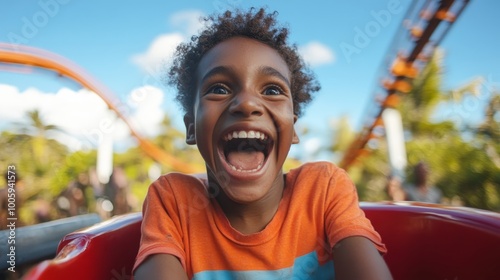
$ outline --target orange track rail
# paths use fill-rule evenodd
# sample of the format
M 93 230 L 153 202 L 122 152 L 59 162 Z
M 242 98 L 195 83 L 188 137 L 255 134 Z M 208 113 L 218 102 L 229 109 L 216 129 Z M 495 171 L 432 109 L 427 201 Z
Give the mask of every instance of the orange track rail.
M 123 120 L 130 130 L 131 135 L 137 140 L 141 149 L 149 156 L 156 161 L 174 170 L 181 172 L 191 173 L 199 171 L 191 165 L 181 161 L 173 156 L 168 154 L 147 139 L 142 137 L 134 128 L 130 123 L 127 118 L 113 102 L 111 97 L 115 96 L 113 92 L 93 78 L 74 63 L 64 58 L 49 52 L 35 48 L 23 46 L 6 44 L 0 43 L 0 63 L 14 64 L 47 69 L 74 80 L 95 93 L 106 103 L 109 108 L 116 113 L 119 118 Z

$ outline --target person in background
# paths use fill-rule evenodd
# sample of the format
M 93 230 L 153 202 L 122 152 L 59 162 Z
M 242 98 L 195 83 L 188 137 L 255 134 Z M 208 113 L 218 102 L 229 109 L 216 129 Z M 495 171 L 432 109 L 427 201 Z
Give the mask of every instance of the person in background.
M 387 194 L 392 201 L 415 201 L 431 203 L 442 203 L 443 199 L 441 190 L 436 187 L 429 184 L 428 176 L 429 172 L 428 166 L 422 161 L 414 166 L 412 182 L 407 183 L 403 185 L 403 181 L 399 176 L 391 175 L 387 177 L 387 189 L 386 187 Z
M 428 181 L 429 173 L 429 169 L 426 163 L 421 161 L 415 165 L 414 170 L 414 183 L 406 184 L 404 189 L 406 196 L 406 200 L 413 201 L 417 201 L 431 203 L 441 203 L 442 198 L 442 194 L 441 190 L 434 186 L 429 184 L 429 179 Z

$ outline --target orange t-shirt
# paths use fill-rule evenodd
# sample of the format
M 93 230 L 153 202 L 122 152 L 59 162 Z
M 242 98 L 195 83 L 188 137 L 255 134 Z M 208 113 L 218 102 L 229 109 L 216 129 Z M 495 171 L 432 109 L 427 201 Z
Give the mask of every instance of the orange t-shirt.
M 205 182 L 192 176 L 175 173 L 162 176 L 150 186 L 143 208 L 142 234 L 139 252 L 134 266 L 134 270 L 150 255 L 162 253 L 174 255 L 180 260 L 190 279 L 309 279 L 332 279 L 334 275 L 332 249 L 335 244 L 346 237 L 355 236 L 363 236 L 371 240 L 381 253 L 385 253 L 386 249 L 380 237 L 359 207 L 357 192 L 355 187 L 345 171 L 328 162 L 317 162 L 306 164 L 286 174 L 286 183 L 282 199 L 275 215 L 268 225 L 260 232 L 247 235 L 241 233 L 233 228 L 215 199 L 210 197 L 206 189 Z

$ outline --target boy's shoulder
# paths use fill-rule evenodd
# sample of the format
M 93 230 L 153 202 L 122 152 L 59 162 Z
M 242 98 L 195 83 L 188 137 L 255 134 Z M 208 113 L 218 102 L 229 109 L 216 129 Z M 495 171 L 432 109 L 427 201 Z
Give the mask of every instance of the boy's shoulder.
M 355 187 L 352 181 L 345 170 L 330 162 L 314 162 L 306 163 L 295 169 L 292 169 L 286 176 L 286 186 L 291 194 L 290 196 L 292 200 L 297 202 L 302 206 L 305 200 L 310 205 L 323 205 L 331 202 L 346 194 L 352 194 Z
M 191 193 L 194 191 L 199 192 L 203 192 L 207 189 L 205 187 L 207 184 L 206 174 L 201 173 L 199 174 L 187 174 L 175 172 L 171 172 L 160 176 L 154 183 L 153 181 L 152 187 L 166 191 L 171 191 L 177 193 Z
M 201 181 L 206 180 L 206 174 L 204 173 L 187 174 L 178 172 L 170 172 L 160 176 L 157 180 L 158 181 L 166 180 L 169 181 L 184 182 Z
M 338 172 L 343 172 L 343 169 L 334 164 L 330 162 L 324 161 L 318 161 L 312 162 L 305 163 L 298 167 L 289 171 L 288 174 L 294 176 L 315 176 L 318 174 L 330 176 Z
M 286 176 L 287 178 L 287 185 L 301 189 L 305 188 L 306 189 L 310 188 L 310 185 L 314 185 L 316 189 L 320 188 L 327 190 L 338 183 L 345 184 L 350 179 L 345 170 L 330 162 L 322 161 L 316 162 L 309 162 L 289 171 Z

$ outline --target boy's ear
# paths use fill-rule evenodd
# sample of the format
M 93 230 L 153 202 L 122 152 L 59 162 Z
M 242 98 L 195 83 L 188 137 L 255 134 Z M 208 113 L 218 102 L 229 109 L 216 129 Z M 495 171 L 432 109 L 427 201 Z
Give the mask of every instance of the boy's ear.
M 300 140 L 296 132 L 295 127 L 294 125 L 293 129 L 293 133 L 292 144 L 297 144 L 301 141 Z M 294 115 L 294 124 L 295 124 L 298 118 L 298 116 L 296 115 Z
M 189 114 L 185 114 L 184 117 L 184 122 L 186 129 L 186 143 L 189 145 L 195 145 L 196 143 L 195 133 L 194 118 Z

